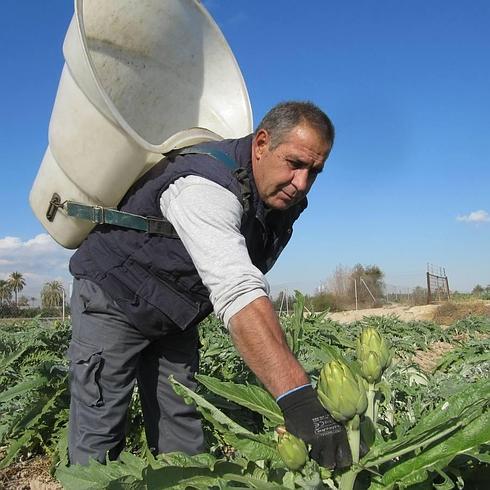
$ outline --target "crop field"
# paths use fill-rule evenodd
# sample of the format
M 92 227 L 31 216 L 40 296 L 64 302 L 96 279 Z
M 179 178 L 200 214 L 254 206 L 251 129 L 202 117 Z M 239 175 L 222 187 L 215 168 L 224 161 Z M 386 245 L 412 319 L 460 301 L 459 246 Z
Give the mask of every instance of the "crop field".
M 146 444 L 137 389 L 134 394 L 129 419 L 129 431 L 126 450 L 119 460 L 104 465 L 93 462 L 87 467 L 68 466 L 66 428 L 68 417 L 68 365 L 64 355 L 69 343 L 70 327 L 68 322 L 43 322 L 37 319 L 0 325 L 0 488 L 74 489 L 207 489 L 244 488 L 267 489 L 413 489 L 490 489 L 490 317 L 470 315 L 445 328 L 430 321 L 403 321 L 395 316 L 370 316 L 346 325 L 338 323 L 321 314 L 305 313 L 303 296 L 297 294 L 292 315 L 281 318 L 289 345 L 310 375 L 325 404 L 336 400 L 335 389 L 356 401 L 350 414 L 341 406 L 327 407 L 347 424 L 355 463 L 347 470 L 333 471 L 323 468 L 288 444 L 290 440 L 277 427 L 284 423 L 278 406 L 240 359 L 222 325 L 213 318 L 202 323 L 199 389 L 195 394 L 173 380 L 174 389 L 188 402 L 196 404 L 203 418 L 208 452 L 192 457 L 177 453 L 152 456 Z M 436 345 L 450 346 L 431 358 L 431 364 L 418 362 Z M 29 475 L 31 483 L 18 475 L 23 472 Z M 361 391 L 353 394 L 350 390 L 355 384 Z M 364 450 L 359 451 L 360 439 Z

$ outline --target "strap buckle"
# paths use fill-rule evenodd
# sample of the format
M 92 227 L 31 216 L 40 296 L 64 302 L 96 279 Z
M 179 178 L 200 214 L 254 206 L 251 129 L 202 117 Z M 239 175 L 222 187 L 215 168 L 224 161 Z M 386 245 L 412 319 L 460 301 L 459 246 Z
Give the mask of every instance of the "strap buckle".
M 90 221 L 94 223 L 101 224 L 105 223 L 105 211 L 104 207 L 96 205 L 95 205 L 93 206 L 92 207 L 92 216 L 90 220 Z
M 60 207 L 63 207 L 63 203 L 61 203 L 61 199 L 58 193 L 53 193 L 47 210 L 46 213 L 46 218 L 49 222 L 53 222 L 57 212 Z

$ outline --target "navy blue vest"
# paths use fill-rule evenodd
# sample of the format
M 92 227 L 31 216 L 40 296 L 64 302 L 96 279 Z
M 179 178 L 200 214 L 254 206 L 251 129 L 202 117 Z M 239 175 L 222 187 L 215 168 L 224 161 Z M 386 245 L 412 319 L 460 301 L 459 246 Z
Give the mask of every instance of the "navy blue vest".
M 109 225 L 98 225 L 87 237 L 72 257 L 70 263 L 70 271 L 76 277 L 93 281 L 115 300 L 130 320 L 146 335 L 152 337 L 177 329 L 184 329 L 196 325 L 213 311 L 208 291 L 202 282 L 191 259 L 180 240 Z M 218 183 L 235 194 L 243 204 L 244 210 L 241 227 L 252 263 L 265 273 L 270 269 L 289 240 L 292 232 L 292 225 L 306 206 L 306 199 L 285 211 L 267 209 L 259 197 L 253 178 L 251 163 L 251 149 L 252 135 L 243 138 L 203 144 L 223 151 L 238 163 L 238 170 L 232 171 L 222 162 L 208 155 L 196 154 L 169 156 L 154 166 L 131 187 L 117 208 L 130 213 L 161 218 L 160 203 L 161 194 L 178 178 L 188 175 L 197 175 Z

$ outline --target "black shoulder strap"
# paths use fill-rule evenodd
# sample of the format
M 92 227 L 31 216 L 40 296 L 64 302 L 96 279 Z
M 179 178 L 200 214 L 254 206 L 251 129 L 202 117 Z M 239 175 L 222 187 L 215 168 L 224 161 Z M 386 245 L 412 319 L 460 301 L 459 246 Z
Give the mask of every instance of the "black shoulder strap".
M 93 206 L 71 201 L 61 202 L 60 198 L 58 194 L 53 194 L 46 216 L 49 221 L 53 221 L 56 213 L 58 209 L 63 209 L 66 215 L 78 219 L 87 220 L 97 224 L 108 224 L 141 231 L 152 234 L 164 235 L 168 238 L 179 238 L 172 224 L 167 219 L 152 217 L 146 217 L 121 211 L 116 209 L 99 206 Z M 238 167 L 237 163 L 226 153 L 218 149 L 202 147 L 197 145 L 176 150 L 172 150 L 169 154 L 175 155 L 194 154 L 203 154 L 208 155 L 225 164 L 230 170 L 235 171 Z

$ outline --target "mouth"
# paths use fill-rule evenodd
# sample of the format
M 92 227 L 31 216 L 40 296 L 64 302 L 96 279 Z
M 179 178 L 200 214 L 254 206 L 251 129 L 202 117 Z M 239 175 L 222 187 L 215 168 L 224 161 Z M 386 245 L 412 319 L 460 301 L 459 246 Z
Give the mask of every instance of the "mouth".
M 296 196 L 290 194 L 283 189 L 281 189 L 281 193 L 285 196 L 288 201 L 292 201 Z

